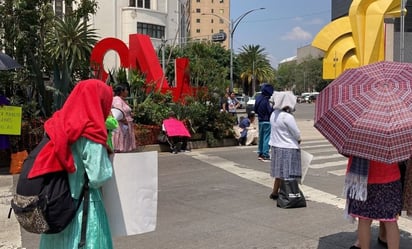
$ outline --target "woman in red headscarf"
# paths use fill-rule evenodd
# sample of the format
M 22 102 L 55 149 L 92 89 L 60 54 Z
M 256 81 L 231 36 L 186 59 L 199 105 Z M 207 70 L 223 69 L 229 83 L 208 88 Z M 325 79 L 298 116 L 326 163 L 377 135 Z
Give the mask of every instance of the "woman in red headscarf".
M 86 173 L 89 179 L 90 195 L 90 202 L 87 223 L 86 244 L 84 248 L 90 248 L 109 249 L 113 248 L 110 230 L 100 191 L 102 184 L 112 176 L 112 165 L 109 159 L 108 152 L 106 145 L 107 139 L 107 131 L 105 125 L 105 121 L 110 112 L 113 94 L 112 89 L 102 81 L 93 79 L 79 82 L 72 91 L 61 110 L 57 111 L 45 124 L 45 130 L 50 138 L 50 142 L 40 152 L 28 177 L 35 177 L 50 172 L 65 170 L 69 172 L 69 183 L 73 199 L 79 199 L 85 181 L 84 174 Z M 82 204 L 73 220 L 62 232 L 55 234 L 42 234 L 39 249 L 72 249 L 77 248 L 81 236 L 82 212 Z

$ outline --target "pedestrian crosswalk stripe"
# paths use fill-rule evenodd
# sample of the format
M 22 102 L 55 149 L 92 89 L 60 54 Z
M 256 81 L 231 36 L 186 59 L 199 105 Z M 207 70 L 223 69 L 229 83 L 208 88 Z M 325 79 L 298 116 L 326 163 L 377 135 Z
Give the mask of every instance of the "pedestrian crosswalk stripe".
M 302 145 L 311 144 L 324 143 L 328 143 L 328 141 L 324 139 L 320 140 L 306 140 L 308 141 L 304 140 L 302 143 Z
M 346 173 L 346 169 L 342 169 L 338 170 L 328 171 L 328 173 L 333 175 L 340 176 L 344 176 Z
M 312 162 L 309 167 L 314 169 L 318 169 L 330 167 L 343 166 L 345 166 L 346 168 L 347 160 L 341 160 L 339 161 L 335 161 L 323 163 L 313 164 Z
M 342 158 L 346 158 L 340 154 L 330 154 L 332 155 L 322 156 L 317 156 L 315 155 L 313 159 L 314 160 L 320 160 L 329 159 Z
M 199 152 L 192 152 L 191 155 L 194 158 L 210 165 L 214 166 L 240 177 L 254 182 L 260 184 L 269 188 L 273 188 L 273 180 L 268 173 L 247 168 L 246 166 L 243 166 L 236 163 L 217 156 L 212 156 L 203 154 Z M 327 204 L 343 209 L 345 208 L 346 200 L 340 197 L 305 185 L 301 185 L 301 190 L 305 193 L 305 197 L 309 200 L 320 203 Z M 412 221 L 403 217 L 398 218 L 398 225 L 400 229 L 408 233 L 412 233 Z
M 333 148 L 329 147 L 329 148 L 316 149 L 306 148 L 304 149 L 308 152 L 312 154 L 316 153 L 320 153 L 329 152 L 337 153 L 337 150 Z
M 329 144 L 320 144 L 318 145 L 309 145 L 301 146 L 301 149 L 305 149 L 316 148 L 321 148 L 326 147 L 331 148 L 331 145 Z

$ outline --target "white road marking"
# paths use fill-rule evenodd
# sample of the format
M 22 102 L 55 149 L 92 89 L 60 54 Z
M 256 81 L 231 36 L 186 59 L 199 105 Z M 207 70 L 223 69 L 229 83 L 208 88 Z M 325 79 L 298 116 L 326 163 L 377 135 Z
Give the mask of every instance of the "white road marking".
M 305 150 L 310 153 L 312 154 L 317 153 L 321 153 L 330 152 L 337 153 L 337 150 L 333 148 L 333 149 L 329 147 L 330 148 L 324 148 L 316 149 L 306 148 Z
M 302 149 L 306 149 L 317 148 L 321 148 L 326 147 L 330 148 L 332 146 L 329 144 L 319 144 L 317 145 L 303 145 L 299 147 Z
M 245 179 L 249 180 L 267 187 L 272 188 L 273 184 L 273 180 L 268 173 L 263 172 L 251 169 L 238 167 L 234 162 L 225 159 L 217 156 L 212 156 L 206 155 L 197 151 L 191 153 L 191 156 L 196 159 L 236 175 Z M 301 190 L 305 193 L 305 197 L 309 200 L 320 203 L 335 206 L 341 209 L 345 208 L 346 201 L 342 198 L 337 196 L 305 185 L 301 185 Z M 412 233 L 412 221 L 403 217 L 399 217 L 398 224 L 401 230 Z
M 333 175 L 340 176 L 344 176 L 346 173 L 346 169 L 340 169 L 342 170 L 338 170 L 328 171 L 328 173 Z
M 339 159 L 346 158 L 340 154 L 330 154 L 332 155 L 322 156 L 317 156 L 315 155 L 313 160 L 319 160 L 330 159 L 341 158 Z
M 328 141 L 324 139 L 320 140 L 303 140 L 302 145 L 311 144 L 313 144 L 326 143 L 324 142 L 328 143 Z
M 318 169 L 330 167 L 342 166 L 346 167 L 347 163 L 347 160 L 343 160 L 339 161 L 333 161 L 322 163 L 315 164 L 311 163 L 311 166 L 310 164 L 309 168 Z M 316 159 L 316 158 L 317 157 L 313 158 Z

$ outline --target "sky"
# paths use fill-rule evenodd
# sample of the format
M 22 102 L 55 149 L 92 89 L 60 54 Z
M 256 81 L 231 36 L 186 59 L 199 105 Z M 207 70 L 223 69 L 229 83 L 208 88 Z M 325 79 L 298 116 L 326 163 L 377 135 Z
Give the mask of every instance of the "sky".
M 278 64 L 281 60 L 295 56 L 297 52 L 297 48 L 309 45 L 320 30 L 330 22 L 331 12 L 331 0 L 231 0 L 231 9 L 230 18 L 234 21 L 240 16 L 251 9 L 262 8 L 266 8 L 263 10 L 258 10 L 251 13 L 244 17 L 239 23 L 234 33 L 233 42 L 233 46 L 235 53 L 239 53 L 241 46 L 254 45 L 259 45 L 264 48 L 273 67 L 277 68 Z

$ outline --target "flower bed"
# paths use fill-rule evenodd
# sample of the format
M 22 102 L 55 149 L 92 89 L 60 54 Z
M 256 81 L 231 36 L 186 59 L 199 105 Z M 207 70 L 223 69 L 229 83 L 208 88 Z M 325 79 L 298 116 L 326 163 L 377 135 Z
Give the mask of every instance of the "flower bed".
M 158 135 L 159 135 L 161 131 L 161 127 L 159 126 L 153 125 L 149 125 L 135 124 L 134 128 L 135 134 L 136 146 L 140 146 L 154 144 L 158 144 Z

